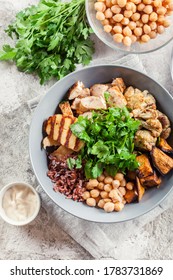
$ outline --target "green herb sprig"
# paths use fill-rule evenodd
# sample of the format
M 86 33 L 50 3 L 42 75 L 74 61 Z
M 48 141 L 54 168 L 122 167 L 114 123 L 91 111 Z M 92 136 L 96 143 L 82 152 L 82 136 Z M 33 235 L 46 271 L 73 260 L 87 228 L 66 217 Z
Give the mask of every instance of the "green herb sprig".
M 132 118 L 131 119 L 129 112 L 126 107 L 122 108 L 111 108 L 98 112 L 93 112 L 91 120 L 85 117 L 79 116 L 78 120 L 75 124 L 71 125 L 71 129 L 74 134 L 81 140 L 85 141 L 85 145 L 80 154 L 81 159 L 85 159 L 85 174 L 86 178 L 96 178 L 102 174 L 103 170 L 106 170 L 110 175 L 114 176 L 117 172 L 119 170 L 124 173 L 128 170 L 134 170 L 138 167 L 138 163 L 136 159 L 136 155 L 133 153 L 134 149 L 134 136 L 141 122 Z
M 6 31 L 11 38 L 14 33 L 17 40 L 14 47 L 5 44 L 2 51 L 0 51 L 0 60 L 11 60 L 15 62 L 19 70 L 28 73 L 37 73 L 40 78 L 40 83 L 42 84 L 54 77 L 60 79 L 76 69 L 76 64 L 88 65 L 94 52 L 93 43 L 89 37 L 92 31 L 87 22 L 85 10 L 85 0 L 73 0 L 70 2 L 62 2 L 59 0 L 40 0 L 39 5 L 29 7 L 17 14 L 14 23 L 10 25 Z

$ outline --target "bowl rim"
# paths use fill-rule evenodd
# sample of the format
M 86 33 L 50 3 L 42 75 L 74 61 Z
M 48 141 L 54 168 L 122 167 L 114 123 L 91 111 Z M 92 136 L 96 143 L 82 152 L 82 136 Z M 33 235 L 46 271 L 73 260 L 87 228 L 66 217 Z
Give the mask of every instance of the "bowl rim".
M 3 220 L 9 224 L 16 226 L 23 226 L 28 224 L 32 222 L 37 216 L 40 210 L 41 204 L 41 200 L 39 195 L 35 188 L 29 184 L 22 181 L 17 181 L 9 183 L 3 187 L 0 191 L 0 216 Z M 32 215 L 30 217 L 23 221 L 16 221 L 8 217 L 5 212 L 2 206 L 2 203 L 4 195 L 8 189 L 9 189 L 16 185 L 22 185 L 27 188 L 31 189 L 34 194 L 36 195 L 37 201 L 37 205 L 36 209 Z
M 120 51 L 127 54 L 144 54 L 151 53 L 160 49 L 164 47 L 170 43 L 173 39 L 173 36 L 167 41 L 160 46 L 157 47 L 153 49 L 145 51 L 137 51 L 122 49 L 122 48 L 115 45 L 115 47 L 114 47 L 105 39 L 99 34 L 95 28 L 90 17 L 89 12 L 89 0 L 85 0 L 85 7 L 87 18 L 88 21 L 94 33 L 102 42 L 113 50 L 116 51 Z
M 44 101 L 45 96 L 55 87 L 57 87 L 57 84 L 70 77 L 82 71 L 88 70 L 92 68 L 105 67 L 119 67 L 123 69 L 131 70 L 134 72 L 140 73 L 142 75 L 148 78 L 161 87 L 167 94 L 171 99 L 173 103 L 173 97 L 164 86 L 163 86 L 153 78 L 142 72 L 143 71 L 136 70 L 130 67 L 126 66 L 122 66 L 118 64 L 96 64 L 98 65 L 89 66 L 75 71 L 69 74 L 60 80 L 58 81 L 48 89 L 47 93 L 43 96 L 42 97 L 33 114 L 30 126 L 29 135 L 29 154 L 32 168 L 37 179 L 37 180 L 45 193 L 46 193 L 52 202 L 56 204 L 56 206 L 60 208 L 73 216 L 83 220 L 100 224 L 104 224 L 121 223 L 128 221 L 133 220 L 146 214 L 151 211 L 164 201 L 165 199 L 173 189 L 173 184 L 172 182 L 172 186 L 168 192 L 157 202 L 147 209 L 142 212 L 144 213 L 137 213 L 129 218 L 123 219 L 125 220 L 111 221 L 99 221 L 93 217 L 91 217 L 91 219 L 83 217 L 82 217 L 79 212 L 79 215 L 73 213 L 66 209 L 61 205 L 58 204 L 54 198 L 50 196 L 46 188 L 43 187 L 40 179 L 36 172 L 35 165 L 33 161 L 32 155 L 31 140 L 31 136 L 34 124 L 34 120 L 37 113 L 40 109 L 41 106 Z

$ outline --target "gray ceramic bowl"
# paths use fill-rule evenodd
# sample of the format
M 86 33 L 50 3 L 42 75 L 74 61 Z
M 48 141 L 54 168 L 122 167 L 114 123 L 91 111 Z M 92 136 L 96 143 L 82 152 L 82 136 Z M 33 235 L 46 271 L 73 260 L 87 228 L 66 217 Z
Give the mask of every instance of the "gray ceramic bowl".
M 50 115 L 54 114 L 58 104 L 64 97 L 67 91 L 76 81 L 81 80 L 88 88 L 95 83 L 102 83 L 111 81 L 114 77 L 122 77 L 127 85 L 132 85 L 142 90 L 147 89 L 156 97 L 158 107 L 167 114 L 173 124 L 173 116 L 172 112 L 173 104 L 173 99 L 169 93 L 159 84 L 149 77 L 137 71 L 124 67 L 109 65 L 101 65 L 96 66 L 90 67 L 74 72 L 58 82 L 52 87 L 50 89 L 40 102 L 33 117 L 30 129 L 29 141 L 30 157 L 34 172 L 40 184 L 51 199 L 59 206 L 68 212 L 80 218 L 91 221 L 107 223 L 120 222 L 135 218 L 149 211 L 158 205 L 169 193 L 173 184 L 173 172 L 169 173 L 164 179 L 159 189 L 154 188 L 146 192 L 141 202 L 128 205 L 126 205 L 122 212 L 118 212 L 106 213 L 101 209 L 89 207 L 85 204 L 68 199 L 62 194 L 54 192 L 52 183 L 46 174 L 47 172 L 47 163 L 45 151 L 41 149 L 42 131 L 42 127 L 44 120 L 48 118 Z

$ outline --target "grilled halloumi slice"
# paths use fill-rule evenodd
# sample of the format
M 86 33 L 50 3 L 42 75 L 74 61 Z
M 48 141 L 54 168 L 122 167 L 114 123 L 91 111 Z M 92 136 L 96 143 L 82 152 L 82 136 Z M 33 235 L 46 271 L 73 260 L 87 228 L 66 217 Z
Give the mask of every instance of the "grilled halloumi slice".
M 77 121 L 77 120 L 78 119 L 73 116 L 69 116 L 58 114 L 57 114 L 48 118 L 48 119 L 45 125 L 45 130 L 48 135 L 54 140 L 59 142 L 62 145 L 66 147 L 75 151 L 78 151 L 83 147 L 84 143 L 84 142 L 78 139 L 72 132 L 70 128 L 70 125 Z

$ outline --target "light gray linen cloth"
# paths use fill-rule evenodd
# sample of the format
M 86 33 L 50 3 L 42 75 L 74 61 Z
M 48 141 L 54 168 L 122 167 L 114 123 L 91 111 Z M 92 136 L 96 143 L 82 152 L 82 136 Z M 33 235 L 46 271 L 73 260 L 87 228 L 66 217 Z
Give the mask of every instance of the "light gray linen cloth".
M 148 223 L 156 218 L 157 216 L 170 207 L 171 207 L 173 199 L 173 190 L 167 198 L 166 198 L 163 203 L 158 206 L 153 210 L 143 216 L 127 222 L 111 224 L 103 224 L 95 223 L 83 220 L 73 216 L 63 210 L 54 203 L 47 195 L 44 191 L 41 186 L 37 186 L 37 190 L 41 197 L 42 201 L 42 206 L 50 217 L 56 222 L 58 226 L 68 234 L 77 242 L 89 252 L 95 259 L 99 259 L 103 258 L 108 259 L 119 259 L 124 258 L 127 244 L 129 245 L 129 239 L 134 236 L 139 230 L 141 228 Z M 109 64 L 122 65 L 130 67 L 140 71 L 146 73 L 145 69 L 138 55 L 129 55 L 121 58 L 121 59 L 114 61 L 112 56 L 101 59 L 97 59 L 90 65 L 103 64 Z M 27 102 L 32 112 L 37 105 L 41 97 L 39 96 Z M 162 81 L 164 85 L 164 77 L 162 74 Z

